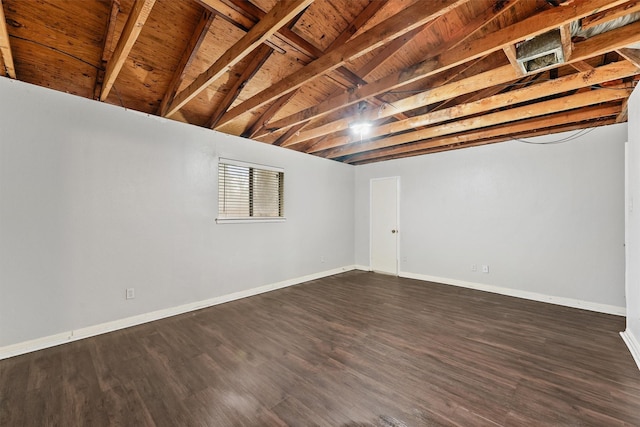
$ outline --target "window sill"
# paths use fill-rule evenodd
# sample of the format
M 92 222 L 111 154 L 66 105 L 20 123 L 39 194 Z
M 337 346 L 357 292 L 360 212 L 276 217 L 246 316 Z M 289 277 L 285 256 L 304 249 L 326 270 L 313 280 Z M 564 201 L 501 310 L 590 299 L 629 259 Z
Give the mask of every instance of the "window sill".
M 264 217 L 262 218 L 218 218 L 215 220 L 217 224 L 231 224 L 252 223 L 266 223 L 285 222 L 287 217 Z

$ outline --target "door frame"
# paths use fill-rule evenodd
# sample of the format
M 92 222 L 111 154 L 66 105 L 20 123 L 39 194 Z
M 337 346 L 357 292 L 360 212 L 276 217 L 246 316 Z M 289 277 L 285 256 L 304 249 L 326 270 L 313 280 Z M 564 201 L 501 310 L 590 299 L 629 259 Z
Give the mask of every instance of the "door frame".
M 400 240 L 401 236 L 400 213 L 400 186 L 401 176 L 390 176 L 388 177 L 370 178 L 369 205 L 369 270 L 373 272 L 372 257 L 373 227 L 373 208 L 372 204 L 373 198 L 373 182 L 388 179 L 396 179 L 396 230 L 398 230 L 396 234 L 396 261 L 395 276 L 400 276 Z

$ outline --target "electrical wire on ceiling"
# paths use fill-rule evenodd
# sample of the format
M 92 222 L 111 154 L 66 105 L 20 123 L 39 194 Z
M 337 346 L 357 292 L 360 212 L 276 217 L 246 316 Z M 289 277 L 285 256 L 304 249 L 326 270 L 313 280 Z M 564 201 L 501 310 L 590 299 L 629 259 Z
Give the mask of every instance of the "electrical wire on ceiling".
M 523 139 L 517 138 L 510 138 L 514 141 L 532 145 L 552 145 L 564 143 L 568 142 L 581 137 L 588 134 L 596 129 L 595 126 L 594 128 L 582 129 L 577 131 L 571 135 L 565 137 L 557 140 L 545 142 L 535 142 Z

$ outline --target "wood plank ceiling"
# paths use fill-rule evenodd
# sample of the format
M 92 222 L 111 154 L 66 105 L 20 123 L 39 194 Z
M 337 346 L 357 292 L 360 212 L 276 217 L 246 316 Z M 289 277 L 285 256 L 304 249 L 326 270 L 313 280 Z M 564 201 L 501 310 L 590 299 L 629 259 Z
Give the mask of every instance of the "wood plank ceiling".
M 170 0 L 0 0 L 0 75 L 116 105 L 348 163 L 360 164 L 567 131 L 577 131 L 627 120 L 626 100 L 640 78 L 640 0 Z M 526 49 L 545 35 L 560 44 L 558 60 L 549 62 L 548 52 L 527 68 L 522 67 Z

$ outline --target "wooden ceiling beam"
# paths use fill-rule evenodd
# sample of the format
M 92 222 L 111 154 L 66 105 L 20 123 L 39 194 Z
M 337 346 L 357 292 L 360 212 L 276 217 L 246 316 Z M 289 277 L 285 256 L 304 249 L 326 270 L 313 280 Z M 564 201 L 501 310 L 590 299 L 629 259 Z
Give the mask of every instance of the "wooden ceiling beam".
M 622 48 L 623 49 L 618 49 L 617 52 L 623 57 L 634 64 L 634 65 L 640 69 L 640 49 Z
M 264 128 L 265 124 L 285 105 L 297 93 L 297 91 L 293 91 L 286 94 L 279 98 L 275 101 L 260 115 L 258 119 L 251 124 L 241 135 L 242 136 L 248 138 L 254 138 L 260 130 Z
M 105 101 L 109 94 L 121 69 L 138 37 L 154 5 L 156 0 L 136 0 L 131 10 L 128 18 L 117 44 L 113 54 L 108 63 L 106 68 L 104 80 L 100 96 L 100 100 Z
M 563 54 L 565 62 L 569 61 L 572 55 L 573 51 L 573 44 L 571 32 L 571 23 L 567 23 L 560 26 L 560 32 Z
M 338 36 L 327 48 L 324 52 L 320 51 L 314 59 L 347 42 L 357 31 L 361 27 L 377 13 L 381 8 L 385 6 L 388 0 L 382 0 L 371 2 Z M 280 109 L 284 105 L 299 91 L 295 90 L 281 97 L 282 102 L 275 102 L 252 124 L 242 133 L 242 136 L 249 137 L 254 137 L 264 126 Z M 359 78 L 362 74 L 355 73 L 351 81 L 359 84 L 363 82 Z M 286 135 L 292 135 L 299 131 L 302 127 L 298 127 L 295 131 L 286 133 Z M 277 141 L 280 145 L 286 140 L 281 138 Z M 351 73 L 346 67 L 338 68 Z
M 371 129 L 367 137 L 375 138 L 409 130 L 422 126 L 432 125 L 450 120 L 491 111 L 535 100 L 568 92 L 598 84 L 625 78 L 637 74 L 640 70 L 626 60 L 599 67 L 591 71 L 577 73 L 556 79 L 546 81 L 530 86 L 491 96 L 483 99 L 454 106 L 422 115 L 391 123 Z M 322 144 L 313 147 L 313 152 L 358 142 L 354 136 L 343 136 L 326 140 Z
M 187 69 L 193 61 L 214 20 L 216 15 L 205 8 L 190 38 L 176 67 L 171 80 L 166 90 L 158 110 L 159 116 L 165 116 L 169 106 L 176 94 L 186 75 Z
M 489 129 L 467 131 L 459 134 L 417 142 L 407 145 L 381 149 L 376 151 L 362 152 L 349 157 L 348 163 L 355 163 L 366 160 L 376 159 L 380 157 L 414 152 L 457 144 L 498 137 L 506 137 L 502 140 L 511 139 L 511 135 L 527 132 L 535 132 L 539 135 L 544 134 L 544 128 L 613 116 L 620 112 L 620 105 L 607 105 L 605 106 L 589 107 L 574 111 L 554 113 L 544 117 L 538 117 L 507 124 L 495 126 Z
M 487 27 L 490 24 L 511 9 L 519 0 L 505 0 L 495 2 L 494 5 L 490 7 L 480 14 L 478 15 L 465 25 L 461 27 L 459 31 L 452 39 L 457 39 L 454 43 L 449 46 L 449 49 L 453 49 L 467 40 L 471 38 Z
M 16 73 L 7 26 L 6 24 L 6 20 L 2 4 L 2 0 L 0 0 L 0 54 L 2 58 L 4 65 L 4 69 L 2 74 L 7 76 L 13 79 L 16 79 Z
M 104 81 L 106 67 L 112 55 L 112 49 L 118 13 L 120 13 L 120 4 L 119 0 L 111 0 L 110 12 L 107 19 L 106 29 L 105 30 L 101 58 L 101 67 L 97 69 L 94 87 L 94 99 L 99 100 Z
M 439 102 L 480 90 L 490 86 L 500 85 L 517 79 L 518 77 L 514 68 L 510 65 L 505 65 L 492 70 L 446 84 L 431 84 L 432 88 L 425 91 L 383 106 L 374 112 L 364 112 L 362 119 L 372 121 L 389 116 L 395 113 L 409 111 L 427 105 Z M 352 120 L 351 116 L 343 119 L 336 120 L 326 125 L 307 130 L 288 142 L 292 145 L 335 132 L 347 129 Z
M 576 61 L 570 63 L 571 66 L 578 71 L 581 72 L 592 70 L 595 68 L 585 61 Z
M 450 41 L 440 47 L 434 55 L 452 49 L 478 30 L 485 27 L 487 24 L 508 10 L 518 0 L 507 0 L 507 2 L 498 13 L 493 13 L 493 8 L 488 9 L 452 35 Z M 314 111 L 320 110 L 322 104 L 299 112 L 270 124 L 269 129 L 272 130 L 285 128 L 289 126 L 297 126 L 298 123 L 307 122 L 322 115 L 325 115 L 354 103 L 362 101 L 363 98 L 349 104 L 342 102 L 343 98 L 338 101 L 333 103 L 333 107 L 326 110 L 322 110 L 321 114 L 314 115 Z M 395 40 L 388 45 L 373 59 L 363 66 L 356 74 L 364 77 L 390 58 L 399 48 L 410 40 L 420 32 L 425 30 L 433 21 L 417 28 L 413 32 L 407 33 L 404 37 Z M 345 92 L 336 91 L 327 98 L 331 100 L 336 97 L 344 96 Z M 455 77 L 455 73 L 452 73 L 445 81 L 438 81 L 437 85 L 446 84 Z M 398 110 L 393 114 L 400 120 L 404 119 L 404 112 Z M 288 141 L 285 146 L 296 144 L 296 141 Z M 256 135 L 256 137 L 264 136 L 265 133 Z M 387 105 L 389 103 L 383 102 L 382 106 Z M 469 67 L 462 67 L 464 71 Z
M 593 27 L 627 15 L 636 12 L 640 12 L 640 0 L 632 0 L 601 12 L 595 13 L 582 19 L 581 22 L 581 27 L 586 30 Z
M 363 66 L 354 73 L 361 81 L 353 85 L 366 84 L 365 78 L 374 70 L 387 60 L 399 49 L 411 40 L 419 33 L 431 25 L 436 21 L 431 21 L 416 28 L 400 37 L 390 42 Z M 353 34 L 378 12 L 377 11 L 386 4 L 387 0 L 382 1 L 371 2 L 346 29 L 334 41 L 329 47 L 328 51 L 337 47 L 347 42 Z M 273 144 L 280 146 L 287 144 L 287 141 L 299 133 L 302 129 L 308 125 L 308 121 L 293 126 L 277 139 Z M 370 100 L 372 104 L 378 107 L 385 104 L 385 100 L 375 97 Z M 255 137 L 260 137 L 270 134 L 269 130 L 263 128 L 261 133 L 257 131 Z M 405 119 L 406 115 L 399 113 L 394 116 L 399 120 Z M 330 94 L 329 98 L 342 91 L 339 89 Z M 298 92 L 298 89 L 292 93 Z
M 503 29 L 483 36 L 453 50 L 445 50 L 440 54 L 429 58 L 403 70 L 358 88 L 352 91 L 345 91 L 338 95 L 328 99 L 313 107 L 270 124 L 269 127 L 278 128 L 289 126 L 325 115 L 342 108 L 424 78 L 450 69 L 467 61 L 475 59 L 499 50 L 523 40 L 543 33 L 604 8 L 612 7 L 622 2 L 622 0 L 591 0 L 589 1 L 577 1 L 570 6 L 560 7 L 547 10 Z M 518 76 L 514 70 L 509 80 L 515 80 Z M 579 56 L 586 58 L 590 57 L 587 53 L 581 52 Z M 582 59 L 574 55 L 573 60 Z M 413 109 L 425 104 L 422 102 Z M 395 109 L 399 112 L 408 110 Z
M 213 128 L 224 114 L 237 98 L 244 87 L 253 77 L 274 51 L 268 44 L 262 44 L 254 53 L 250 61 L 234 81 L 222 100 L 217 104 L 211 117 L 204 127 Z
M 392 105 L 386 106 L 373 113 L 368 113 L 363 116 L 362 120 L 376 120 L 390 115 L 392 109 L 393 113 L 409 111 L 431 103 L 438 102 L 490 86 L 506 83 L 517 78 L 516 72 L 512 66 L 503 66 L 489 72 L 484 73 L 447 85 L 439 87 L 396 101 Z M 575 44 L 569 64 L 579 63 L 594 56 L 599 56 L 605 53 L 640 41 L 640 21 L 593 37 Z M 288 142 L 294 144 L 334 132 L 348 128 L 351 118 L 346 118 L 335 121 L 329 125 L 307 130 Z M 360 100 L 367 99 L 366 94 L 358 94 L 360 88 L 352 93 L 347 93 L 328 101 L 319 104 L 316 108 L 322 108 L 327 102 L 332 103 L 338 100 L 344 105 L 348 105 L 352 99 Z M 396 75 L 401 76 L 401 72 Z
M 177 94 L 167 110 L 165 116 L 170 116 L 181 108 L 203 91 L 212 83 L 248 55 L 301 11 L 314 1 L 312 0 L 290 0 L 276 3 L 272 10 L 244 36 L 224 53 L 215 63 L 202 73 L 186 88 L 181 92 Z
M 547 115 L 551 111 L 556 112 L 569 110 L 622 99 L 628 97 L 631 91 L 630 89 L 608 90 L 594 90 L 545 101 L 471 118 L 459 120 L 449 123 L 441 124 L 417 131 L 398 135 L 370 142 L 347 145 L 330 150 L 329 157 L 334 158 L 357 153 L 363 151 L 367 151 L 404 144 L 420 140 L 453 134 L 460 132 L 503 124 L 529 118 Z
M 233 8 L 221 0 L 197 0 L 198 3 L 206 9 L 219 16 L 223 19 L 246 32 L 247 31 L 254 26 L 258 19 L 252 19 Z
M 617 116 L 615 122 L 618 123 L 626 122 L 628 119 L 628 98 L 623 101 L 621 111 Z
M 356 162 L 351 162 L 348 158 L 343 161 L 354 165 L 361 165 L 376 162 L 414 156 L 429 154 L 466 148 L 476 147 L 491 144 L 507 141 L 519 140 L 523 138 L 530 138 L 543 136 L 563 132 L 567 132 L 614 124 L 616 120 L 609 115 L 601 118 L 597 118 L 593 120 L 567 124 L 563 123 L 556 126 L 528 131 L 521 133 L 478 140 L 464 143 L 454 144 L 426 149 L 373 158 L 373 159 Z
M 274 51 L 270 44 L 265 43 L 256 49 L 250 62 L 245 67 L 243 71 L 234 78 L 232 83 L 228 89 L 227 93 L 222 100 L 216 106 L 210 119 L 205 126 L 212 129 L 217 123 L 225 112 L 228 110 L 238 97 L 245 86 L 255 75 L 268 59 Z M 285 28 L 292 28 L 297 22 L 304 12 L 301 12 L 289 22 Z
M 512 44 L 503 47 L 503 50 L 512 67 L 514 67 L 517 76 L 521 77 L 525 74 L 517 60 L 516 46 Z
M 438 2 L 419 2 L 410 6 L 383 22 L 375 26 L 319 58 L 298 71 L 279 81 L 227 112 L 219 123 L 219 127 L 240 116 L 250 112 L 298 88 L 314 79 L 343 65 L 347 61 L 359 57 L 420 26 L 443 15 L 469 0 L 442 0 Z

